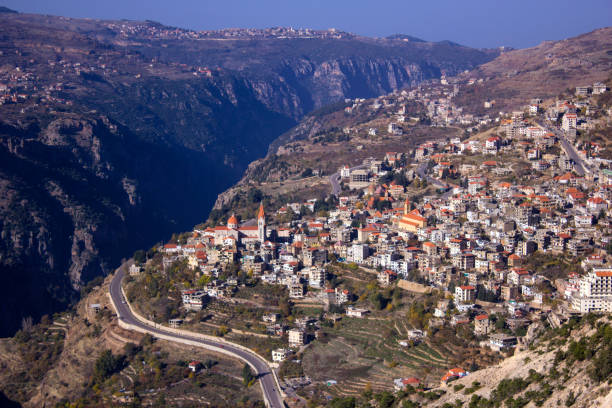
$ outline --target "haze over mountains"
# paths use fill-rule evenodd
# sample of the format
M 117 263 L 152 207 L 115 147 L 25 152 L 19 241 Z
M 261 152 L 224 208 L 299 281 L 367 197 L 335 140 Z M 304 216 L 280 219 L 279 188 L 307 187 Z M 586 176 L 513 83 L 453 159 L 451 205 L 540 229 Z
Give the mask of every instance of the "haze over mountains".
M 253 37 L 248 30 L 215 32 L 204 35 L 151 23 L 98 21 L 2 12 L 0 16 L 1 83 L 6 85 L 3 99 L 0 141 L 0 226 L 1 293 L 6 303 L 0 315 L 0 334 L 7 335 L 16 331 L 25 315 L 35 317 L 64 308 L 86 281 L 110 272 L 120 259 L 135 249 L 148 246 L 204 219 L 219 193 L 239 179 L 249 162 L 264 155 L 269 144 L 311 110 L 348 97 L 371 97 L 439 77 L 443 72 L 451 76 L 493 59 L 498 51 L 476 50 L 449 43 L 432 43 L 398 40 L 373 40 L 343 33 L 315 32 L 298 33 L 290 37 L 269 31 Z

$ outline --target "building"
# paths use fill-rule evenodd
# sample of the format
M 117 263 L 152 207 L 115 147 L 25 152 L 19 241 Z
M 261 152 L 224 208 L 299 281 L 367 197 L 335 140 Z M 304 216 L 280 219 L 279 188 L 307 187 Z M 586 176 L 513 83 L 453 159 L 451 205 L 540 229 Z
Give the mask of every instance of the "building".
M 612 312 L 612 269 L 596 268 L 581 279 L 579 285 L 580 287 L 578 295 L 572 298 L 572 308 L 580 313 L 597 312 Z
M 192 372 L 197 373 L 202 367 L 202 363 L 199 361 L 191 361 L 188 366 L 188 367 Z
M 183 322 L 183 320 L 179 318 L 174 318 L 176 319 L 170 319 L 169 322 L 169 326 L 172 328 L 178 328 Z
M 442 378 L 441 381 L 444 385 L 445 384 L 453 380 L 467 376 L 470 373 L 460 368 L 452 368 L 454 369 L 450 369 Z
M 407 378 L 403 378 L 395 379 L 394 382 L 394 387 L 396 391 L 404 390 L 406 387 L 410 386 L 414 388 L 420 388 L 421 386 L 421 381 L 415 377 L 411 377 Z
M 457 286 L 455 289 L 455 302 L 468 303 L 472 303 L 475 299 L 475 292 L 476 290 L 474 286 L 468 285 L 463 286 Z
M 517 298 L 519 293 L 518 288 L 517 286 L 511 285 L 502 285 L 501 288 L 501 295 L 502 299 L 507 300 L 512 300 Z
M 302 329 L 295 328 L 288 331 L 288 342 L 290 347 L 299 347 L 305 344 L 305 334 Z
M 132 264 L 129 268 L 129 274 L 132 276 L 138 275 L 141 271 L 141 267 L 135 264 Z
M 198 290 L 183 290 L 182 295 L 183 306 L 188 310 L 197 311 L 201 310 L 206 299 L 208 297 L 206 292 Z
M 387 130 L 389 134 L 396 135 L 401 135 L 403 134 L 403 130 L 401 126 L 400 126 L 396 123 L 389 123 L 388 128 Z
M 490 330 L 490 323 L 489 316 L 485 314 L 477 316 L 474 319 L 474 333 L 478 336 L 482 336 L 487 334 Z
M 425 217 L 421 216 L 420 212 L 416 209 L 409 211 L 410 204 L 408 200 L 404 204 L 404 211 L 402 217 L 398 220 L 397 224 L 397 228 L 403 231 L 415 233 L 417 232 L 419 228 L 424 228 L 427 224 L 427 220 Z
M 505 334 L 492 334 L 489 338 L 489 343 L 490 347 L 494 350 L 500 351 L 506 349 L 514 347 L 517 345 L 517 338 L 514 336 L 509 336 Z
M 365 317 L 365 315 L 369 313 L 369 310 L 365 309 L 355 308 L 351 306 L 349 306 L 346 310 L 346 315 L 349 317 L 354 317 L 361 318 Z
M 590 90 L 589 86 L 577 86 L 575 89 L 575 94 L 578 96 L 586 96 L 589 94 Z
M 353 171 L 350 175 L 349 188 L 352 189 L 362 189 L 368 187 L 370 180 L 370 174 L 368 170 L 362 169 L 358 169 Z
M 347 289 L 341 289 L 337 287 L 337 288 L 334 289 L 336 297 L 336 304 L 340 305 L 349 301 L 350 293 Z
M 279 349 L 272 350 L 271 355 L 272 353 L 272 360 L 275 362 L 280 362 L 285 360 L 289 354 L 291 352 L 287 349 L 281 348 L 277 348 Z
M 597 95 L 605 93 L 607 91 L 607 87 L 604 83 L 598 82 L 593 85 L 592 90 L 593 95 Z
M 262 244 L 265 242 L 266 234 L 266 223 L 265 214 L 263 206 L 263 203 L 261 203 L 259 208 L 258 215 L 257 220 L 258 218 L 258 230 L 257 228 L 259 242 Z
M 388 286 L 392 283 L 397 279 L 397 273 L 391 270 L 386 270 L 380 271 L 377 276 L 378 283 L 382 286 Z
M 309 286 L 316 288 L 323 288 L 325 283 L 326 275 L 326 270 L 323 268 L 311 267 L 309 273 Z
M 363 263 L 366 258 L 368 257 L 369 253 L 369 249 L 368 245 L 362 244 L 353 244 L 349 252 L 350 252 L 349 256 L 350 260 L 356 263 Z
M 572 129 L 576 129 L 577 123 L 577 115 L 574 113 L 565 113 L 563 117 L 561 127 L 564 131 L 569 132 L 571 128 Z

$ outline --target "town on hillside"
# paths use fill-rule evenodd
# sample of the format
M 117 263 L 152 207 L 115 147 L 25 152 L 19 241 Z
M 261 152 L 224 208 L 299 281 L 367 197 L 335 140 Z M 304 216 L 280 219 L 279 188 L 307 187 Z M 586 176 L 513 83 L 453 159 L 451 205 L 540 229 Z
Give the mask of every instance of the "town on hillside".
M 530 328 L 536 322 L 558 327 L 574 316 L 595 312 L 612 313 L 612 248 L 609 210 L 612 199 L 612 171 L 605 147 L 584 137 L 586 130 L 609 125 L 612 112 L 597 109 L 595 99 L 609 91 L 602 83 L 576 88 L 574 95 L 561 99 L 528 101 L 523 110 L 477 118 L 467 116 L 450 102 L 458 84 L 447 84 L 451 97 L 425 95 L 430 126 L 445 126 L 465 122 L 473 125 L 463 137 L 426 141 L 408 151 L 392 151 L 352 167 L 347 164 L 338 170 L 340 188 L 325 199 L 311 199 L 270 208 L 261 203 L 251 219 L 241 220 L 233 214 L 221 225 L 198 228 L 146 253 L 140 252 L 129 270 L 128 297 L 161 324 L 207 331 L 246 344 L 279 365 L 287 394 L 316 383 L 324 384 L 328 393 L 365 385 L 335 376 L 331 367 L 325 378 L 313 378 L 307 367 L 321 367 L 311 361 L 330 358 L 334 335 L 357 338 L 349 347 L 365 342 L 366 348 L 354 358 L 362 358 L 373 344 L 393 350 L 385 360 L 386 370 L 374 387 L 399 390 L 407 386 L 426 389 L 446 384 L 517 349 L 528 347 L 533 337 Z M 435 337 L 441 333 L 478 344 L 479 365 L 474 357 L 452 355 Z M 155 310 L 147 299 L 167 292 L 174 303 Z M 403 112 L 398 112 L 388 123 L 389 134 L 402 132 Z M 414 184 L 433 187 L 428 195 L 412 194 Z M 403 95 L 424 102 L 421 87 Z M 400 327 L 392 317 L 397 310 L 409 318 Z M 424 365 L 411 368 L 410 357 Z M 348 114 L 365 100 L 344 109 Z

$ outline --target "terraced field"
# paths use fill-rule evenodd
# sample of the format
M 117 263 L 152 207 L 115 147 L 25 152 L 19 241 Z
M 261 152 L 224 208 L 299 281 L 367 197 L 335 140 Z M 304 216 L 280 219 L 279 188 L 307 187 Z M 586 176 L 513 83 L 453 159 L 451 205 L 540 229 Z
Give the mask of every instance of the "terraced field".
M 306 374 L 316 381 L 336 380 L 337 384 L 328 388 L 329 393 L 335 396 L 360 394 L 368 384 L 373 391 L 389 390 L 393 388 L 393 379 L 402 377 L 415 376 L 426 382 L 437 383 L 442 373 L 448 369 L 448 362 L 454 354 L 450 350 L 433 346 L 427 341 L 413 347 L 401 347 L 397 340 L 406 339 L 408 330 L 404 322 L 380 319 L 359 319 L 346 317 L 332 328 L 324 328 L 326 335 L 324 340 L 315 342 L 308 348 L 303 357 L 303 366 Z

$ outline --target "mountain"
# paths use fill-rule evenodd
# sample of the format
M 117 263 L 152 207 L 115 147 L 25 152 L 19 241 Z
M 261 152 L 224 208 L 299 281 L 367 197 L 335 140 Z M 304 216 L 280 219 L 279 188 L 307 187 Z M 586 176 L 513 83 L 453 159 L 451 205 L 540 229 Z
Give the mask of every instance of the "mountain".
M 311 110 L 348 97 L 370 97 L 471 68 L 495 58 L 497 51 L 477 50 L 452 44 L 418 43 L 389 39 L 371 39 L 340 32 L 289 29 L 193 31 L 164 26 L 156 22 L 107 21 L 0 12 L 0 101 L 0 291 L 5 304 L 0 313 L 0 335 L 12 334 L 27 316 L 37 317 L 60 310 L 73 301 L 84 284 L 95 277 L 104 275 L 135 249 L 149 246 L 205 219 L 218 193 L 236 182 L 251 161 L 265 155 L 269 144 Z
M 582 86 L 591 85 L 595 82 L 608 80 L 612 71 L 612 27 L 606 27 L 571 38 L 558 41 L 546 41 L 535 47 L 504 52 L 493 60 L 478 67 L 469 73 L 461 75 L 461 79 L 473 78 L 483 80 L 481 84 L 476 84 L 469 90 L 460 94 L 456 100 L 473 111 L 482 111 L 483 102 L 487 100 L 496 100 L 496 110 L 513 109 L 523 104 L 531 98 L 545 98 L 558 95 L 560 90 Z

